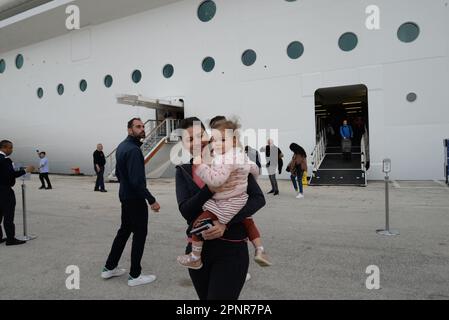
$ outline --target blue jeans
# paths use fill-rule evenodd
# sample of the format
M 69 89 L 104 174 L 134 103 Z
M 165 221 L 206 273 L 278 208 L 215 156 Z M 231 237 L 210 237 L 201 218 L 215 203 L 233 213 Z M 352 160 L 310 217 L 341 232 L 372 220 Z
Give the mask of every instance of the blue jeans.
M 302 195 L 303 193 L 303 171 L 299 171 L 295 177 L 295 175 L 291 175 L 291 179 L 295 190 L 298 190 L 298 185 L 299 187 L 299 191 Z

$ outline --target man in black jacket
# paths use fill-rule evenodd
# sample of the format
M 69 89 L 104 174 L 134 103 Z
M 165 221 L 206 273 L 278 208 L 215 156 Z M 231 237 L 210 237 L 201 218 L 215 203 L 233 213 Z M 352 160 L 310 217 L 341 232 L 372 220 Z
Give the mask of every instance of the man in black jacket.
M 15 238 L 15 229 L 14 220 L 16 201 L 14 190 L 12 188 L 16 182 L 16 178 L 24 175 L 28 172 L 34 171 L 34 167 L 31 166 L 21 170 L 15 171 L 12 161 L 9 157 L 13 151 L 13 146 L 12 142 L 6 140 L 0 141 L 0 243 L 5 242 L 7 246 L 24 244 L 25 242 Z M 7 238 L 3 240 L 3 234 L 1 224 L 4 216 L 4 227 Z
M 136 286 L 151 283 L 157 278 L 153 275 L 141 275 L 141 259 L 143 255 L 147 233 L 148 215 L 148 206 L 146 202 L 147 200 L 154 212 L 159 212 L 160 206 L 147 188 L 146 181 L 144 158 L 140 148 L 142 144 L 141 139 L 145 139 L 145 127 L 143 122 L 138 118 L 133 118 L 128 123 L 128 137 L 118 146 L 116 154 L 116 175 L 120 184 L 119 197 L 122 205 L 121 226 L 113 243 L 112 248 L 101 276 L 105 279 L 123 275 L 127 270 L 117 268 L 121 256 L 131 233 L 133 233 L 133 237 L 131 257 L 131 269 L 129 274 L 128 283 L 129 286 Z
M 282 157 L 283 159 L 283 154 L 281 150 L 275 145 L 273 140 L 269 139 L 267 143 L 266 147 L 262 147 L 260 151 L 265 153 L 266 160 L 267 164 L 266 165 L 271 185 L 272 189 L 267 193 L 269 194 L 273 193 L 275 196 L 279 195 L 279 191 L 278 184 L 276 178 L 276 173 L 278 169 L 280 174 L 282 171 L 283 162 Z
M 105 189 L 104 180 L 104 174 L 106 161 L 105 156 L 103 152 L 103 145 L 98 143 L 97 148 L 93 154 L 94 168 L 97 175 L 97 177 L 94 191 L 107 192 Z

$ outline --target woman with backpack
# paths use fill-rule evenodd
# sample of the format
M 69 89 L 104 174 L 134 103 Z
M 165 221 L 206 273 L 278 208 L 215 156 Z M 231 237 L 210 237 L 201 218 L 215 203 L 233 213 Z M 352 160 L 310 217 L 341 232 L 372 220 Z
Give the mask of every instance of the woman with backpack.
M 291 178 L 295 191 L 298 193 L 296 197 L 298 199 L 304 198 L 303 187 L 303 175 L 307 170 L 307 155 L 304 149 L 296 143 L 292 143 L 289 148 L 294 153 L 292 159 L 286 169 L 291 174 Z

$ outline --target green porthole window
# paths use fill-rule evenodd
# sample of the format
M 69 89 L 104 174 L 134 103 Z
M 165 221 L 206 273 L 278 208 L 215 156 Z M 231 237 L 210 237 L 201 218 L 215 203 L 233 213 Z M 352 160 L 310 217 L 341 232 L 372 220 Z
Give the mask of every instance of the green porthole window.
M 397 35 L 400 41 L 404 42 L 405 43 L 409 43 L 415 41 L 418 37 L 420 33 L 420 29 L 418 25 L 412 22 L 408 22 L 401 25 L 398 30 Z
M 107 75 L 106 77 L 105 75 L 104 82 L 105 87 L 109 88 L 111 87 L 113 83 L 113 79 L 111 75 Z
M 80 90 L 83 92 L 85 92 L 87 89 L 87 81 L 83 79 L 83 80 L 80 81 L 79 86 Z
M 206 57 L 202 62 L 202 69 L 206 72 L 211 72 L 215 67 L 215 60 L 211 57 Z
M 214 1 L 208 0 L 201 3 L 198 9 L 198 18 L 203 22 L 207 22 L 211 20 L 212 20 L 216 13 L 216 5 Z
M 38 88 L 37 91 L 37 97 L 40 99 L 42 99 L 44 94 L 44 92 L 42 88 Z
M 19 54 L 16 57 L 15 63 L 17 68 L 17 69 L 21 69 L 23 67 L 24 61 L 23 55 Z
M 255 51 L 250 49 L 247 49 L 242 55 L 242 62 L 245 66 L 249 66 L 253 65 L 256 61 L 257 59 L 257 55 Z
M 0 74 L 4 73 L 6 69 L 6 63 L 4 59 L 1 59 L 0 62 Z
M 415 102 L 417 99 L 417 94 L 413 92 L 409 92 L 411 93 L 407 94 L 406 99 L 408 102 Z
M 351 32 L 346 32 L 348 33 L 344 33 L 339 39 L 339 42 L 338 42 L 340 49 L 347 52 L 352 50 L 355 49 L 358 43 L 358 39 L 357 35 Z
M 168 64 L 164 66 L 163 71 L 163 76 L 166 78 L 170 78 L 172 77 L 174 73 L 174 69 L 173 65 L 169 64 Z
M 140 82 L 142 78 L 142 74 L 140 70 L 135 70 L 134 72 L 133 70 L 132 77 L 132 81 L 137 84 L 138 83 Z
M 295 42 L 290 43 L 287 48 L 287 55 L 292 59 L 297 59 L 303 55 L 304 51 L 304 47 L 302 43 L 298 41 L 293 41 Z
M 57 91 L 60 96 L 62 96 L 64 93 L 64 86 L 63 84 L 59 84 L 57 87 Z

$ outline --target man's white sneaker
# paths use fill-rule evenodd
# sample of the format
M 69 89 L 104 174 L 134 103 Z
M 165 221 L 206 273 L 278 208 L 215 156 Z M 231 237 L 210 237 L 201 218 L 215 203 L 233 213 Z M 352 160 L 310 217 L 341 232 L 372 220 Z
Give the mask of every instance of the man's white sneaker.
M 297 193 L 299 194 L 295 197 L 298 199 L 300 199 L 304 198 L 304 195 L 300 193 Z
M 129 275 L 128 281 L 128 285 L 132 287 L 142 285 L 148 284 L 156 280 L 156 276 L 152 275 L 141 275 L 137 278 L 133 278 L 130 276 Z
M 246 277 L 245 282 L 249 281 L 251 278 L 251 277 L 250 273 L 247 273 Z
M 107 270 L 109 269 L 104 268 L 101 274 L 101 277 L 104 279 L 109 279 L 113 277 L 118 277 L 123 275 L 127 272 L 126 271 L 125 269 L 120 269 L 116 268 L 112 270 Z

